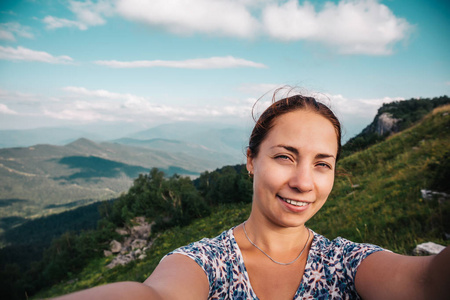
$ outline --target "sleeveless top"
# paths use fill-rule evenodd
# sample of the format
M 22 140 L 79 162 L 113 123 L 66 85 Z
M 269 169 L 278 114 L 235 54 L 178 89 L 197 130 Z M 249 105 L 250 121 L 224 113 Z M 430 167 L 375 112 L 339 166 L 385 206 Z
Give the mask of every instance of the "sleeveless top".
M 360 299 L 355 288 L 355 277 L 357 269 L 364 258 L 373 253 L 384 249 L 374 245 L 355 243 L 339 237 L 331 241 L 323 236 L 318 234 L 311 230 L 313 234 L 313 240 L 308 256 L 303 277 L 293 300 L 300 299 Z M 206 238 L 177 249 L 166 255 L 179 254 L 186 255 L 195 261 L 206 273 L 209 283 L 209 294 L 208 299 L 258 299 L 251 286 L 241 252 L 234 237 L 232 228 L 212 239 Z

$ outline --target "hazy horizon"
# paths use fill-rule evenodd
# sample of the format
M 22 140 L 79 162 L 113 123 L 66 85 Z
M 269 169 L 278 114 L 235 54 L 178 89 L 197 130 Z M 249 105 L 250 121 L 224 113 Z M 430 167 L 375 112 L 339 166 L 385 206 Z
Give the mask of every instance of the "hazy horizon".
M 331 106 L 343 123 L 345 141 L 358 133 L 371 122 L 377 110 L 383 103 L 412 98 L 430 98 L 450 94 L 449 18 L 450 6 L 447 1 L 427 1 L 335 0 L 322 3 L 291 0 L 195 0 L 187 2 L 176 0 L 138 2 L 134 0 L 108 0 L 90 1 L 7 0 L 0 3 L 0 130 L 8 130 L 56 127 L 103 129 L 103 134 L 108 136 L 108 126 L 124 133 L 179 121 L 219 122 L 245 128 L 252 127 L 251 109 L 255 101 L 263 95 L 262 107 L 274 89 L 286 85 L 297 87 L 306 94 L 315 95 Z

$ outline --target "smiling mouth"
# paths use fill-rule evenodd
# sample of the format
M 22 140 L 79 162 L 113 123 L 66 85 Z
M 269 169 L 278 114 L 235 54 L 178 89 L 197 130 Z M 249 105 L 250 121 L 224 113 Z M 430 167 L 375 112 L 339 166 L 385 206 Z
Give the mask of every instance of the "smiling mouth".
M 311 203 L 305 202 L 303 202 L 290 199 L 281 197 L 282 196 L 278 196 L 279 198 L 285 202 L 295 206 L 301 207 L 306 206 Z

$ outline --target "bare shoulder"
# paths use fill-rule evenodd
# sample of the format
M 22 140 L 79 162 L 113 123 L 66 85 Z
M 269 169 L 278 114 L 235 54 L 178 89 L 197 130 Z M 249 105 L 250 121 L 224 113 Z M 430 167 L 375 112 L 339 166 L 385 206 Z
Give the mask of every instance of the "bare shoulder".
M 207 277 L 202 268 L 192 259 L 182 254 L 173 254 L 164 258 L 149 277 L 143 284 L 150 286 L 160 294 L 163 299 L 207 299 L 209 292 L 209 285 Z

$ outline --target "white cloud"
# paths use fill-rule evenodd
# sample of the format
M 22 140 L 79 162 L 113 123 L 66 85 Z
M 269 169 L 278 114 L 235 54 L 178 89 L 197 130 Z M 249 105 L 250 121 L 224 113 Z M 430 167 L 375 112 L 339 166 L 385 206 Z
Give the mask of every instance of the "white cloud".
M 15 37 L 14 37 L 13 33 L 9 32 L 11 31 L 5 30 L 0 28 L 0 40 L 15 41 L 16 41 Z
M 231 56 L 227 56 L 223 57 L 215 57 L 199 59 L 191 59 L 180 61 L 166 61 L 162 60 L 144 61 L 114 61 L 116 60 L 108 61 L 95 61 L 96 64 L 102 65 L 114 68 L 140 68 L 163 67 L 175 68 L 192 69 L 215 69 L 230 68 L 243 67 L 266 68 L 264 64 L 246 60 L 239 58 L 235 58 Z
M 68 121 L 73 123 L 106 122 L 121 122 L 134 123 L 146 126 L 176 121 L 219 121 L 227 122 L 253 124 L 251 120 L 252 111 L 256 119 L 271 102 L 272 96 L 270 92 L 258 101 L 258 97 L 263 94 L 249 88 L 252 86 L 244 86 L 244 90 L 257 93 L 254 98 L 252 93 L 247 97 L 238 96 L 234 99 L 225 99 L 222 105 L 172 105 L 167 101 L 163 104 L 158 104 L 151 98 L 128 93 L 121 93 L 100 89 L 90 89 L 83 87 L 70 86 L 62 88 L 65 94 L 46 96 L 7 91 L 0 89 L 0 114 L 8 115 L 9 118 L 34 117 L 37 123 L 59 122 Z M 371 121 L 382 104 L 394 101 L 403 100 L 403 98 L 388 97 L 369 99 L 352 99 L 339 94 L 324 94 L 300 91 L 303 95 L 314 96 L 327 105 L 333 110 L 342 122 L 346 139 L 358 133 Z M 268 84 L 261 84 L 262 87 L 277 86 Z M 293 90 L 289 95 L 293 95 L 297 91 Z M 184 103 L 195 103 L 188 100 Z M 285 90 L 279 95 L 282 96 Z
M 68 92 L 71 93 L 83 96 L 90 97 L 107 99 L 114 100 L 118 100 L 137 101 L 139 102 L 144 100 L 146 98 L 136 96 L 131 94 L 127 94 L 115 93 L 107 91 L 102 89 L 98 90 L 89 90 L 83 87 L 76 87 L 71 86 L 67 87 L 64 87 L 63 90 Z
M 7 22 L 9 23 L 4 23 L 0 24 L 0 40 L 15 41 L 16 41 L 16 36 L 18 36 L 26 38 L 33 38 L 34 36 L 31 32 L 31 28 L 27 26 L 24 26 L 16 22 Z
M 101 0 L 94 3 L 91 1 L 80 2 L 78 1 L 70 1 L 70 5 L 69 9 L 74 13 L 79 21 L 87 25 L 91 26 L 102 25 L 106 23 L 104 16 L 108 16 L 112 15 L 113 11 L 113 7 L 111 1 L 103 1 Z
M 40 100 L 34 95 L 29 93 L 17 92 L 13 92 L 6 90 L 0 89 L 0 101 L 4 103 L 9 103 L 14 104 L 21 103 L 19 104 L 28 103 L 39 102 Z
M 104 25 L 106 22 L 105 17 L 113 15 L 114 10 L 112 2 L 107 0 L 102 0 L 95 2 L 95 3 L 89 0 L 84 2 L 78 1 L 69 1 L 69 10 L 75 14 L 76 20 L 72 20 L 50 16 L 46 16 L 43 20 L 44 23 L 47 24 L 47 29 L 54 29 L 66 27 L 75 27 L 81 30 L 85 30 L 92 26 Z
M 17 115 L 17 112 L 8 108 L 9 107 L 4 104 L 0 103 L 0 114 L 6 114 L 13 115 Z
M 74 15 L 74 20 L 48 16 L 43 19 L 49 29 L 72 27 L 85 30 L 92 26 L 105 25 L 107 17 L 117 15 L 129 20 L 142 23 L 177 34 L 188 35 L 197 33 L 251 39 L 265 35 L 285 42 L 308 41 L 325 45 L 342 54 L 388 55 L 392 53 L 394 45 L 400 41 L 407 39 L 413 28 L 405 19 L 397 17 L 389 8 L 378 0 L 341 0 L 337 3 L 329 1 L 319 5 L 314 2 L 291 0 L 155 0 L 148 1 L 138 0 L 103 0 L 95 2 L 89 1 L 69 1 L 69 9 Z M 5 40 L 11 37 L 4 34 Z
M 400 97 L 388 97 L 369 99 L 351 99 L 347 98 L 342 95 L 338 94 L 334 95 L 330 94 L 316 94 L 312 96 L 314 96 L 322 102 L 326 104 L 333 110 L 337 112 L 342 115 L 351 116 L 356 116 L 366 118 L 373 118 L 380 107 L 385 103 L 389 103 L 391 102 L 405 100 L 404 98 Z
M 307 2 L 300 6 L 296 0 L 290 0 L 280 5 L 273 4 L 266 7 L 263 11 L 263 21 L 266 32 L 274 38 L 287 41 L 304 40 L 319 42 L 337 48 L 340 53 L 349 54 L 360 54 L 383 55 L 390 54 L 395 43 L 407 37 L 412 27 L 405 19 L 397 18 L 388 7 L 375 0 L 342 0 L 337 4 L 328 1 L 321 11 L 317 11 L 311 3 Z
M 54 29 L 66 27 L 76 27 L 81 30 L 86 30 L 88 29 L 87 25 L 83 24 L 82 22 L 76 21 L 50 16 L 46 16 L 43 20 L 43 21 L 46 25 L 47 30 L 48 29 Z
M 94 111 L 71 109 L 66 109 L 59 111 L 55 111 L 44 109 L 43 114 L 48 117 L 55 119 L 62 120 L 74 120 L 83 122 L 106 121 L 114 121 L 114 117 L 103 114 L 100 114 Z
M 335 48 L 339 53 L 352 54 L 386 55 L 392 53 L 392 49 L 395 43 L 407 38 L 412 26 L 404 19 L 396 17 L 390 9 L 376 0 L 342 0 L 338 3 L 326 2 L 319 11 L 315 5 L 307 1 L 300 5 L 297 0 L 280 1 L 272 0 L 194 0 L 190 1 L 178 0 L 156 0 L 145 2 L 138 0 L 119 0 L 116 4 L 116 10 L 118 14 L 130 20 L 164 28 L 176 34 L 206 33 L 246 38 L 267 34 L 273 38 L 286 41 L 297 41 L 301 40 L 317 42 Z
M 60 101 L 52 103 L 48 103 L 44 112 L 46 116 L 63 120 L 72 120 L 95 121 L 117 121 L 138 122 L 142 124 L 146 124 L 150 122 L 164 122 L 180 120 L 197 120 L 200 118 L 203 120 L 216 120 L 220 118 L 246 117 L 250 116 L 251 105 L 244 103 L 234 105 L 220 106 L 182 106 L 174 105 L 156 104 L 146 97 L 125 93 L 117 93 L 105 90 L 92 90 L 82 87 L 66 87 L 62 89 L 69 95 L 62 97 Z
M 6 47 L 0 46 L 0 59 L 18 61 L 33 61 L 49 63 L 56 64 L 70 64 L 74 60 L 70 57 L 65 55 L 56 57 L 46 52 L 33 50 L 22 47 L 12 48 L 14 47 Z
M 204 0 L 154 0 L 150 1 L 130 0 L 119 0 L 116 5 L 117 13 L 130 20 L 142 22 L 150 25 L 163 27 L 172 32 L 179 34 L 187 34 L 200 33 L 215 34 L 250 38 L 254 36 L 258 29 L 259 23 L 256 18 L 252 16 L 246 6 L 254 1 Z

